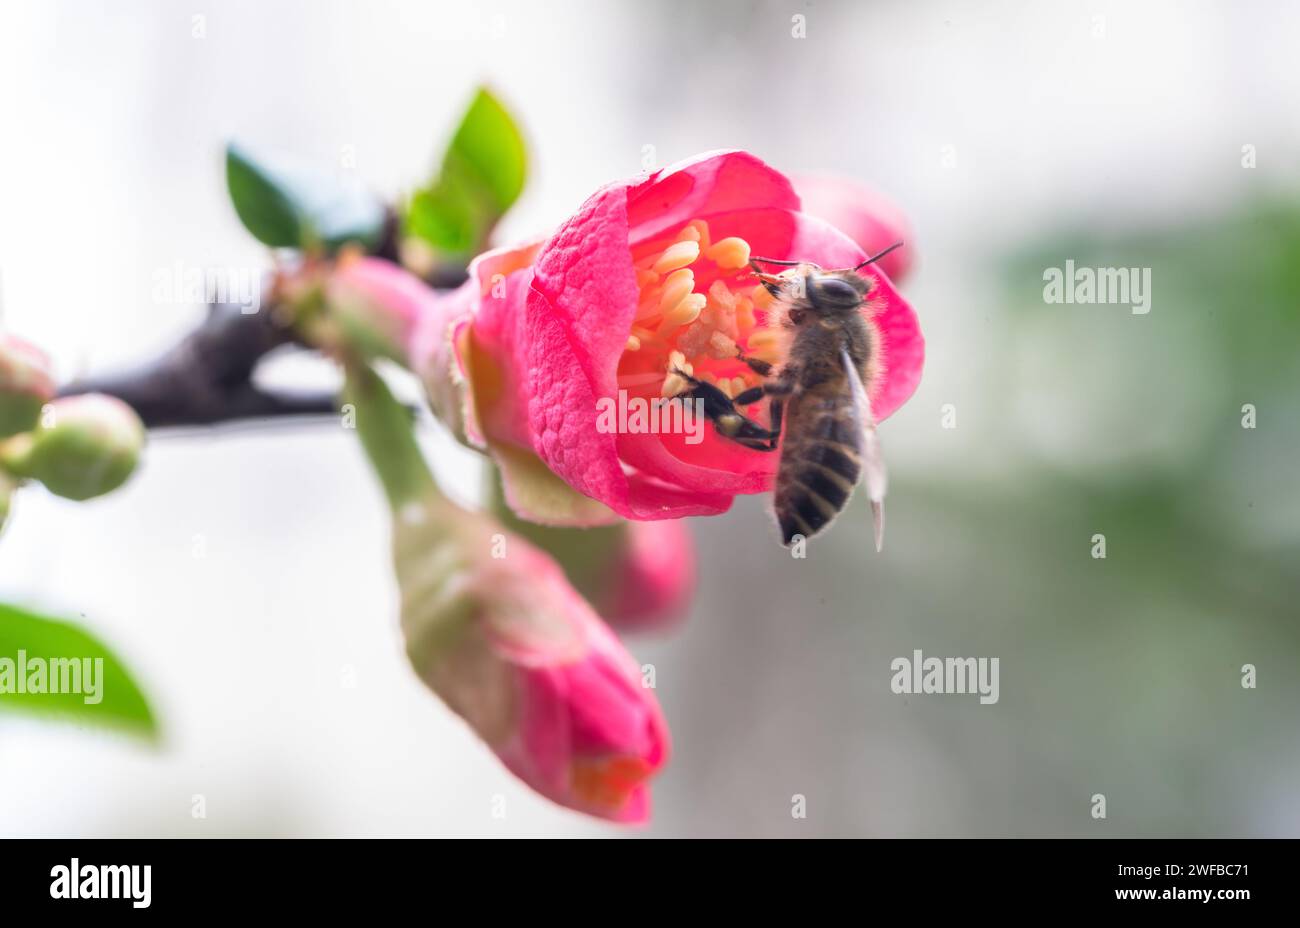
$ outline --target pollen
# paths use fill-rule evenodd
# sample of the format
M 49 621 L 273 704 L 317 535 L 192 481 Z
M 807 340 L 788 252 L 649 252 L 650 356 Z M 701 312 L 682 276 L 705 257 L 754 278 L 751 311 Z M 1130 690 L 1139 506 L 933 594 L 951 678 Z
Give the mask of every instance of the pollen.
M 635 335 L 629 335 L 626 342 L 626 350 L 632 352 L 638 351 L 641 346 L 641 341 L 639 337 Z
M 710 356 L 721 359 L 735 357 L 738 351 L 735 341 L 723 332 L 715 331 L 711 334 L 709 342 Z
M 677 269 L 686 267 L 696 261 L 700 255 L 700 244 L 695 241 L 687 240 L 674 243 L 666 249 L 650 268 L 655 272 L 663 275 Z
M 705 253 L 707 258 L 717 264 L 720 268 L 733 270 L 748 266 L 750 259 L 750 246 L 746 240 L 736 237 L 729 237 L 721 240 L 711 246 Z

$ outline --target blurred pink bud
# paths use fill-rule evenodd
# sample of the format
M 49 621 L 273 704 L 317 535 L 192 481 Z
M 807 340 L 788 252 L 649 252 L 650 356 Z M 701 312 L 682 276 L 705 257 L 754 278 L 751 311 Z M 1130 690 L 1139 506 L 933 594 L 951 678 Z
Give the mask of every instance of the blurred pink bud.
M 436 293 L 419 278 L 399 266 L 380 258 L 345 256 L 338 261 L 326 283 L 326 298 L 333 337 L 367 357 L 384 357 L 407 364 L 407 346 L 420 317 L 431 310 L 438 298 Z
M 546 554 L 484 515 L 466 512 L 434 494 L 426 503 L 406 504 L 395 517 L 395 563 L 402 594 L 402 621 L 409 657 L 422 679 L 482 737 L 508 768 L 539 793 L 569 808 L 622 823 L 644 823 L 651 812 L 648 780 L 666 763 L 669 753 L 669 733 L 653 690 L 644 685 L 640 667 Z
M 860 182 L 835 176 L 814 175 L 793 177 L 794 186 L 802 201 L 803 210 L 827 222 L 847 235 L 868 255 L 873 255 L 902 240 L 904 246 L 884 256 L 876 265 L 895 283 L 901 282 L 912 266 L 915 250 L 911 227 L 903 211 L 884 195 Z
M 613 626 L 630 631 L 658 630 L 674 625 L 683 618 L 689 606 L 695 586 L 695 560 L 693 539 L 685 520 L 627 522 L 623 536 L 623 545 L 611 566 L 608 591 L 597 605 Z
M 54 397 L 55 387 L 49 361 L 45 354 L 33 345 L 12 335 L 0 334 L 0 438 L 28 431 L 36 426 L 42 406 Z

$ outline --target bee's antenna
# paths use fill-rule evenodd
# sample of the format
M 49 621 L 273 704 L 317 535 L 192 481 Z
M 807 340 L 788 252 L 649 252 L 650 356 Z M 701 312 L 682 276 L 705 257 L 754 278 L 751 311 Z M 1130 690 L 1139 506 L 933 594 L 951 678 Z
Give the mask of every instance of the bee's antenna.
M 904 242 L 901 240 L 891 245 L 852 268 L 855 271 L 865 266 L 873 263 L 895 250 L 903 246 Z
M 751 256 L 751 262 L 758 262 L 775 265 L 784 266 L 797 266 L 803 264 L 809 263 L 809 262 L 768 258 L 756 256 Z

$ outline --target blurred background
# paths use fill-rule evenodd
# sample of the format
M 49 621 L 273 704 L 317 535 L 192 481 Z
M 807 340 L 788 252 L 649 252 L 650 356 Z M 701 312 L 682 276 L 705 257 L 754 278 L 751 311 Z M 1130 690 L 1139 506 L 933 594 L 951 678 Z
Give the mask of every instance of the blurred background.
M 201 306 L 156 304 L 150 288 L 159 268 L 262 266 L 264 255 L 228 206 L 221 151 L 229 137 L 336 169 L 390 197 L 425 180 L 476 83 L 486 80 L 524 123 L 534 167 L 526 194 L 498 231 L 503 241 L 547 229 L 603 182 L 712 148 L 748 148 L 782 170 L 853 175 L 891 195 L 913 220 L 918 263 L 902 289 L 919 314 L 930 350 L 920 391 L 881 431 L 892 476 L 887 549 L 875 556 L 862 501 L 799 562 L 778 547 L 762 498 L 742 499 L 727 516 L 695 522 L 701 584 L 694 608 L 672 636 L 629 640 L 637 659 L 653 663 L 676 754 L 656 785 L 652 835 L 917 836 L 1271 836 L 1300 834 L 1300 491 L 1300 122 L 1299 7 L 1276 3 L 672 2 L 639 3 L 141 2 L 96 3 L 6 2 L 0 32 L 0 290 L 5 326 L 51 351 L 64 380 L 145 360 L 196 324 Z M 304 425 L 156 435 L 142 471 L 123 491 L 82 506 L 27 489 L 0 544 L 0 598 L 77 619 L 112 645 L 136 672 L 163 724 L 159 746 L 71 725 L 0 715 L 0 835 L 621 835 L 527 791 L 412 676 L 400 651 L 384 507 L 351 433 Z M 890 661 L 918 649 L 928 656 L 999 657 L 1001 700 L 892 694 Z M 1044 304 L 1042 273 L 1064 264 L 1152 268 L 1152 308 Z M 477 460 L 441 435 L 429 435 L 440 470 L 466 495 L 476 492 Z M 328 367 L 292 362 L 268 374 L 288 384 L 329 383 Z M 807 819 L 791 818 L 792 795 L 807 797 Z M 1257 666 L 1258 688 L 1241 687 L 1244 663 Z M 1107 819 L 1090 817 L 1095 793 L 1106 795 Z M 1091 557 L 1095 533 L 1106 534 L 1107 559 Z M 793 16 L 806 16 L 806 39 L 791 38 Z M 1257 428 L 1241 427 L 1246 403 L 1257 407 Z M 490 815 L 496 794 L 508 798 L 504 820 Z

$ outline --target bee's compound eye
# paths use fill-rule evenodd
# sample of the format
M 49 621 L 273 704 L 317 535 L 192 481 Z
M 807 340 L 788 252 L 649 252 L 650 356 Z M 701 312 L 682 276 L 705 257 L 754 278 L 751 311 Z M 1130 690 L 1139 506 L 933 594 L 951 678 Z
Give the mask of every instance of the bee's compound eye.
M 848 282 L 838 277 L 826 276 L 821 276 L 814 279 L 814 285 L 818 298 L 826 302 L 847 305 L 857 304 L 861 299 L 860 293 Z

